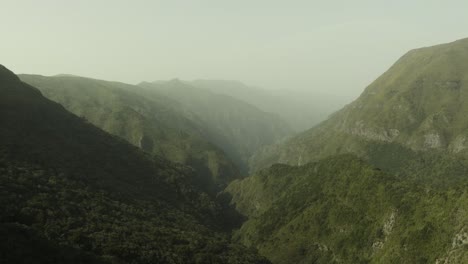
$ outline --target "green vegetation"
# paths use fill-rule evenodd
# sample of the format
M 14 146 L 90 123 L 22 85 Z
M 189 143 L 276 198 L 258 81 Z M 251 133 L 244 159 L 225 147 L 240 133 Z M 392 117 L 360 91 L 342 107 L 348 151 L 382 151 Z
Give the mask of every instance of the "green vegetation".
M 243 180 L 233 182 L 227 189 L 240 211 L 250 218 L 235 235 L 246 246 L 256 246 L 261 254 L 268 257 L 273 263 L 435 263 L 437 259 L 443 263 L 464 263 L 468 261 L 468 216 L 465 208 L 468 203 L 468 182 L 466 178 L 463 184 L 443 190 L 435 189 L 423 184 L 416 184 L 411 180 L 392 176 L 351 155 L 343 155 L 328 158 L 318 162 L 296 167 L 285 165 L 275 165 Z
M 142 83 L 139 85 L 144 88 L 148 97 L 164 95 L 178 101 L 185 112 L 194 113 L 200 118 L 203 123 L 205 128 L 209 131 L 209 137 L 216 145 L 221 147 L 236 163 L 244 174 L 248 171 L 248 160 L 255 151 L 261 147 L 275 143 L 292 133 L 292 131 L 288 124 L 276 115 L 262 111 L 252 105 L 229 96 L 213 93 L 206 89 L 198 88 L 178 80 L 174 80 L 166 82 Z
M 110 263 L 101 258 L 100 258 L 75 248 L 65 246 L 61 246 L 53 242 L 38 234 L 33 230 L 25 225 L 15 224 L 6 224 L 2 223 L 0 226 L 0 236 L 2 239 L 0 242 L 0 260 L 4 263 L 26 264 L 33 263 L 43 264 L 58 263 L 82 264 L 89 263 L 94 264 L 103 263 Z
M 410 51 L 399 60 L 385 73 L 370 85 L 366 89 L 358 99 L 333 115 L 328 120 L 313 128 L 298 135 L 282 145 L 259 152 L 252 158 L 252 166 L 258 169 L 279 162 L 297 165 L 317 160 L 332 155 L 351 152 L 363 157 L 369 157 L 366 149 L 368 144 L 379 144 L 396 143 L 419 153 L 435 151 L 464 155 L 468 154 L 466 142 L 468 127 L 466 116 L 468 108 L 468 39 L 464 39 L 452 43 Z
M 236 207 L 250 218 L 236 235 L 246 245 L 255 246 L 274 263 L 423 263 L 468 263 L 468 217 L 467 213 L 468 163 L 465 138 L 468 125 L 466 117 L 468 97 L 466 84 L 468 79 L 468 39 L 452 43 L 411 51 L 368 87 L 358 99 L 317 126 L 294 137 L 286 142 L 261 149 L 250 159 L 251 168 L 259 172 L 245 180 L 233 182 L 226 190 L 233 195 Z M 348 156 L 336 156 L 351 153 L 361 159 Z M 276 162 L 298 166 L 276 165 L 270 166 Z
M 0 225 L 0 235 L 8 238 L 0 243 L 0 262 L 27 263 L 35 260 L 39 263 L 188 263 L 361 263 L 468 263 L 468 160 L 466 140 L 468 104 L 468 39 L 452 43 L 411 51 L 366 89 L 358 99 L 315 127 L 279 144 L 273 144 L 291 133 L 291 129 L 278 116 L 264 112 L 235 98 L 242 98 L 250 88 L 238 83 L 211 81 L 182 82 L 177 81 L 146 83 L 135 86 L 70 76 L 45 77 L 24 75 L 23 80 L 38 87 L 49 98 L 60 103 L 77 116 L 66 111 L 62 106 L 43 97 L 39 90 L 22 82 L 5 68 L 0 67 Z M 248 169 L 256 171 L 252 176 L 241 179 L 230 159 L 245 173 Z M 261 105 L 252 93 L 251 104 Z M 229 183 L 224 192 L 213 195 Z M 242 87 L 234 93 L 232 87 Z
M 158 155 L 170 160 L 193 167 L 196 171 L 197 180 L 195 182 L 211 193 L 219 192 L 231 181 L 240 176 L 240 172 L 223 151 L 210 142 L 204 127 L 195 120 L 190 120 L 179 109 L 178 103 L 162 95 L 147 98 L 138 94 L 140 87 L 114 82 L 110 82 L 71 76 L 64 76 L 46 77 L 34 75 L 20 75 L 21 80 L 35 87 L 39 88 L 46 97 L 61 104 L 69 111 L 84 118 L 91 123 L 114 135 L 118 136 L 152 154 Z
M 60 105 L 44 98 L 38 90 L 22 82 L 6 68 L 0 65 L 0 209 L 0 233 L 3 239 L 0 249 L 0 263 L 28 263 L 33 258 L 40 263 L 269 263 L 253 251 L 230 241 L 229 232 L 238 222 L 233 211 L 218 203 L 196 187 L 191 169 L 148 154 L 118 138 L 110 135 L 68 112 Z

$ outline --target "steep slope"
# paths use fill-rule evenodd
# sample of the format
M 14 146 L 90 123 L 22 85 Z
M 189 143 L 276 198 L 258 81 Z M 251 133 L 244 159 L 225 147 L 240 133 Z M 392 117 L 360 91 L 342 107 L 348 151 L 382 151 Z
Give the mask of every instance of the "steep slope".
M 291 134 L 292 130 L 287 124 L 276 115 L 264 112 L 249 104 L 226 95 L 216 94 L 205 89 L 197 88 L 181 81 L 176 80 L 165 82 L 141 83 L 140 86 L 146 89 L 149 96 L 154 95 L 163 94 L 178 101 L 182 106 L 185 111 L 194 113 L 202 119 L 211 132 L 211 138 L 215 144 L 223 148 L 226 153 L 237 162 L 245 173 L 248 168 L 248 160 L 253 153 L 258 149 L 266 145 L 272 144 Z
M 245 245 L 256 246 L 261 254 L 266 256 L 274 263 L 448 263 L 466 263 L 468 259 L 468 178 L 455 187 L 441 190 L 418 184 L 408 179 L 391 176 L 351 155 L 341 155 L 332 157 L 313 163 L 298 167 L 277 164 L 243 180 L 233 182 L 227 189 L 238 209 L 250 218 L 235 235 Z
M 110 135 L 68 112 L 61 106 L 43 97 L 39 90 L 20 81 L 18 77 L 4 67 L 0 65 L 0 208 L 0 232 L 7 235 L 6 240 L 7 246 L 0 247 L 0 263 L 23 263 L 41 251 L 52 256 L 43 256 L 37 259 L 37 263 L 62 263 L 73 254 L 77 255 L 76 263 L 87 263 L 91 261 L 104 263 L 265 263 L 262 259 L 246 248 L 230 243 L 228 234 L 221 231 L 228 227 L 223 222 L 222 208 L 192 184 L 191 170 L 163 159 L 154 160 L 148 155 L 124 141 Z
M 407 149 L 407 152 L 457 153 L 465 156 L 467 152 L 468 120 L 465 118 L 468 111 L 468 38 L 451 43 L 410 51 L 399 60 L 385 73 L 369 86 L 365 90 L 359 98 L 316 127 L 300 134 L 281 146 L 277 146 L 256 155 L 254 163 L 257 168 L 277 162 L 292 164 L 301 164 L 338 153 L 352 152 L 364 157 L 369 157 L 368 149 L 370 144 L 399 145 Z M 398 159 L 399 153 L 393 153 Z
M 48 240 L 27 226 L 18 224 L 6 224 L 2 223 L 0 226 L 0 237 L 3 237 L 0 241 L 0 260 L 4 263 L 26 264 L 35 263 L 41 264 L 56 263 L 68 263 L 72 264 L 85 263 L 109 263 L 103 259 L 92 255 L 81 250 L 70 247 L 58 245 L 58 244 Z
M 139 87 L 120 83 L 97 80 L 72 76 L 63 76 L 47 77 L 35 75 L 20 75 L 21 80 L 40 89 L 46 97 L 61 104 L 68 110 L 77 115 L 85 118 L 90 122 L 108 132 L 124 139 L 148 152 L 192 167 L 196 169 L 200 185 L 211 192 L 216 192 L 221 190 L 231 181 L 240 175 L 234 164 L 225 155 L 220 149 L 210 142 L 204 129 L 196 120 L 190 120 L 177 110 L 177 103 L 162 95 L 149 99 L 138 94 Z
M 237 81 L 215 80 L 196 80 L 189 83 L 197 87 L 207 89 L 215 93 L 227 95 L 238 99 L 244 101 L 257 107 L 263 111 L 277 114 L 293 128 L 297 131 L 302 131 L 310 128 L 327 118 L 330 114 L 339 109 L 347 102 L 345 98 L 321 93 L 312 89 L 306 90 L 291 89 L 291 87 L 284 87 L 289 89 L 272 90 L 268 90 L 249 86 Z

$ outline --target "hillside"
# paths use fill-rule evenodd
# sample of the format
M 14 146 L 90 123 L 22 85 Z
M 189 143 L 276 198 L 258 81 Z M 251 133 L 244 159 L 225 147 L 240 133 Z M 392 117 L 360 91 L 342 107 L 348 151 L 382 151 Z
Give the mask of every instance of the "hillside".
M 468 38 L 451 43 L 409 51 L 385 73 L 365 89 L 358 99 L 334 114 L 327 120 L 315 127 L 296 136 L 281 146 L 276 146 L 257 154 L 253 159 L 254 167 L 259 168 L 278 162 L 292 164 L 302 164 L 328 156 L 340 153 L 354 153 L 370 159 L 369 146 L 375 144 L 392 146 L 399 145 L 408 152 L 421 153 L 448 153 L 466 156 L 467 150 L 466 140 L 468 128 L 468 121 L 465 117 L 468 112 Z M 387 156 L 391 154 L 398 158 L 400 153 L 386 153 Z
M 66 111 L 62 106 L 43 97 L 39 90 L 20 81 L 18 77 L 4 67 L 0 65 L 0 202 L 2 210 L 0 214 L 0 232 L 3 238 L 0 250 L 0 263 L 27 263 L 35 256 L 35 263 L 252 263 L 266 263 L 254 251 L 230 242 L 228 231 L 232 226 L 234 219 L 225 214 L 228 212 L 193 184 L 193 170 L 160 158 L 155 159 L 125 141 L 110 135 L 80 118 Z
M 250 218 L 236 234 L 237 239 L 247 246 L 256 246 L 261 254 L 268 257 L 274 263 L 458 263 L 468 263 L 468 215 L 466 209 L 468 202 L 468 178 L 462 184 L 443 190 L 435 189 L 404 178 L 395 177 L 369 165 L 351 154 L 332 157 L 299 167 L 277 164 L 243 180 L 234 181 L 226 190 L 233 196 L 233 202 L 241 212 Z
M 66 109 L 108 132 L 124 139 L 148 152 L 185 165 L 195 168 L 198 177 L 197 182 L 208 191 L 216 193 L 224 188 L 231 181 L 240 176 L 240 173 L 223 151 L 210 142 L 204 127 L 195 119 L 191 120 L 178 110 L 178 103 L 162 95 L 150 99 L 138 94 L 139 87 L 115 82 L 111 82 L 73 76 L 63 76 L 47 77 L 35 75 L 20 75 L 21 80 L 40 89 L 44 96 L 63 105 Z
M 196 80 L 188 83 L 194 86 L 210 90 L 214 93 L 227 95 L 246 102 L 266 112 L 275 113 L 288 123 L 295 131 L 302 131 L 310 128 L 327 118 L 332 113 L 340 108 L 346 103 L 346 99 L 318 92 L 311 87 L 307 90 L 299 90 L 294 87 L 286 87 L 280 90 L 269 90 L 249 86 L 237 81 L 215 80 Z
M 157 96 L 161 93 L 179 102 L 184 111 L 194 113 L 203 121 L 209 131 L 212 142 L 219 146 L 233 159 L 243 172 L 248 171 L 248 161 L 251 155 L 261 147 L 275 143 L 292 134 L 293 132 L 289 125 L 279 117 L 277 115 L 265 112 L 249 104 L 229 96 L 213 93 L 206 89 L 198 88 L 178 80 L 166 81 L 168 82 L 141 83 L 140 86 L 146 89 L 148 96 Z

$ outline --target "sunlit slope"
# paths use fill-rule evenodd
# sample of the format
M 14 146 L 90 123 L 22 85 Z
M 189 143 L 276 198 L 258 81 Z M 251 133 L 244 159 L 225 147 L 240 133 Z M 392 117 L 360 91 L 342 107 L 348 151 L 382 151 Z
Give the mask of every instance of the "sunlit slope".
M 339 155 L 298 167 L 278 164 L 257 173 L 243 180 L 235 181 L 226 189 L 233 197 L 233 202 L 241 212 L 250 218 L 236 234 L 237 238 L 246 245 L 257 247 L 262 255 L 266 256 L 274 263 L 438 263 L 464 263 L 468 261 L 468 215 L 466 210 L 468 203 L 468 178 L 458 185 L 445 189 L 434 188 L 423 184 L 418 184 L 406 178 L 392 176 L 352 155 Z
M 254 167 L 264 167 L 277 162 L 292 164 L 301 164 L 334 154 L 352 152 L 367 158 L 369 154 L 367 149 L 369 144 L 398 144 L 412 151 L 451 153 L 465 155 L 467 146 L 468 120 L 466 116 L 468 112 L 468 40 L 464 39 L 452 43 L 413 50 L 404 55 L 386 72 L 374 82 L 368 86 L 358 99 L 333 115 L 323 123 L 293 138 L 284 144 L 259 153 L 253 158 Z M 400 153 L 392 153 L 398 157 Z

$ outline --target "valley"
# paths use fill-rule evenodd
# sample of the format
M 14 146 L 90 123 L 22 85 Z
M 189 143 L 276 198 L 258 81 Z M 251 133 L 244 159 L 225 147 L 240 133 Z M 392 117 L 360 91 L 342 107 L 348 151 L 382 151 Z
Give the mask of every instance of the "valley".
M 7 239 L 0 243 L 0 263 L 274 263 L 468 263 L 468 160 L 466 140 L 468 128 L 468 38 L 453 42 L 409 51 L 375 81 L 370 84 L 356 100 L 326 117 L 335 105 L 298 103 L 298 94 L 282 95 L 234 81 L 195 80 L 143 81 L 135 85 L 71 75 L 46 76 L 30 74 L 16 74 L 0 65 L 0 234 Z

